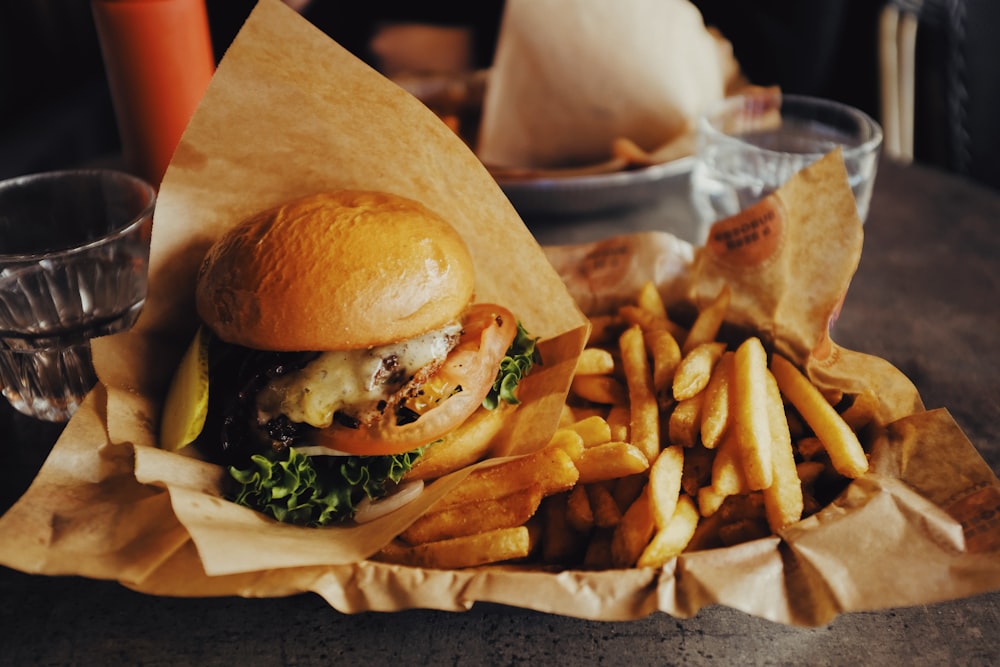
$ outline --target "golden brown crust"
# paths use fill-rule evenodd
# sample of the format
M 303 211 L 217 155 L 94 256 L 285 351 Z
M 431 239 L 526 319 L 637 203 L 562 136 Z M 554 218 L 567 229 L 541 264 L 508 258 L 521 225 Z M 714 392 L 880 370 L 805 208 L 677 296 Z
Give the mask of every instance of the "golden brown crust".
M 455 229 L 418 202 L 384 192 L 340 191 L 314 195 L 259 213 L 221 237 L 208 252 L 197 277 L 196 304 L 199 316 L 222 340 L 256 349 L 290 351 L 355 349 L 396 342 L 433 330 L 458 317 L 473 297 L 474 271 L 469 251 Z

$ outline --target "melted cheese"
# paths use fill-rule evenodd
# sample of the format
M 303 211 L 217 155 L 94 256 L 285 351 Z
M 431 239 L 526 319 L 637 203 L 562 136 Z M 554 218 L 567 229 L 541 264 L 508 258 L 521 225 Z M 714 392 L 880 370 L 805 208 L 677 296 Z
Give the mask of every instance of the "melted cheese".
M 379 403 L 386 400 L 404 386 L 420 368 L 432 363 L 440 363 L 445 359 L 461 331 L 461 325 L 456 322 L 441 329 L 407 341 L 368 349 L 324 352 L 302 369 L 276 379 L 257 395 L 258 417 L 262 422 L 282 413 L 295 422 L 303 422 L 319 428 L 330 427 L 335 412 L 342 410 L 353 415 L 376 409 Z

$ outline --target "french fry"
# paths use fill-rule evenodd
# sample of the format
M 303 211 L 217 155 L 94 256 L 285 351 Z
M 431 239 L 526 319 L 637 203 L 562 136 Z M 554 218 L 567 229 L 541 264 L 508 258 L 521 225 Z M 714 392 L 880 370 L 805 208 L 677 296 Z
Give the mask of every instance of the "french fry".
M 544 499 L 539 512 L 543 519 L 542 552 L 542 561 L 549 563 L 556 563 L 572 561 L 577 554 L 581 554 L 585 537 L 571 528 L 567 520 L 567 494 L 561 493 Z
M 766 375 L 767 405 L 771 437 L 773 474 L 772 484 L 762 491 L 767 521 L 771 531 L 776 534 L 788 526 L 800 520 L 803 512 L 803 501 L 802 484 L 799 478 L 783 403 L 777 383 L 772 374 L 768 371 Z
M 764 537 L 770 533 L 766 522 L 758 519 L 741 519 L 730 523 L 725 523 L 719 527 L 719 536 L 724 546 L 732 546 Z
M 600 528 L 613 528 L 620 522 L 622 515 L 620 507 L 606 484 L 596 483 L 585 486 L 592 511 L 594 525 Z
M 499 529 L 516 527 L 525 523 L 535 514 L 543 496 L 542 488 L 538 483 L 530 487 L 499 498 L 489 498 L 451 506 L 441 510 L 433 510 L 418 517 L 400 536 L 407 543 L 415 545 L 471 535 Z
M 612 442 L 584 449 L 579 459 L 574 462 L 578 471 L 578 483 L 587 484 L 627 476 L 646 471 L 649 467 L 649 460 L 644 453 L 632 444 L 623 442 Z
M 826 400 L 821 393 L 790 361 L 776 354 L 772 358 L 771 369 L 781 392 L 797 410 L 822 443 L 828 454 L 835 471 L 848 478 L 858 478 L 868 470 L 868 459 L 855 432 L 851 428 Z
M 701 413 L 700 435 L 702 444 L 709 449 L 714 449 L 718 444 L 723 434 L 729 425 L 730 415 L 730 387 L 732 379 L 734 353 L 726 350 L 720 358 L 714 369 L 704 393 L 704 402 Z
M 647 281 L 640 289 L 637 298 L 637 306 L 659 319 L 667 319 L 667 314 L 665 306 L 661 296 L 655 285 L 652 281 Z
M 729 432 L 715 451 L 715 456 L 712 463 L 711 485 L 699 490 L 698 499 L 699 508 L 702 516 L 711 516 L 728 496 L 746 493 L 750 490 L 742 463 L 742 458 L 736 432 Z
M 767 409 L 766 375 L 767 371 L 767 356 L 762 344 L 758 338 L 750 337 L 740 344 L 734 355 L 732 391 L 733 425 L 736 433 L 747 482 L 751 489 L 764 489 L 772 484 L 773 468 L 771 449 L 771 439 Z
M 656 532 L 652 539 L 639 556 L 637 563 L 637 567 L 661 567 L 686 549 L 694 536 L 699 520 L 698 510 L 691 498 L 685 495 L 680 495 L 676 504 L 675 511 L 667 524 Z
M 582 564 L 584 568 L 591 569 L 607 569 L 611 567 L 613 562 L 612 555 L 612 546 L 613 529 L 606 530 L 598 530 L 592 535 L 587 547 Z
M 701 517 L 714 517 L 729 495 L 719 491 L 714 487 L 710 485 L 699 488 L 697 492 L 697 503 Z
M 575 405 L 569 406 L 568 414 L 565 418 L 561 414 L 559 426 L 565 427 L 593 416 L 597 416 L 604 417 L 609 411 L 608 405 L 588 404 L 584 405 Z
M 712 466 L 712 486 L 726 495 L 734 495 L 748 492 L 751 488 L 746 478 L 745 468 L 743 466 L 738 434 L 734 432 L 726 436 L 716 451 Z
M 703 549 L 706 541 L 716 542 L 713 546 L 725 546 L 760 537 L 768 533 L 768 528 L 765 516 L 764 502 L 760 491 L 726 496 L 717 510 L 703 523 L 707 523 L 715 534 L 713 538 L 703 534 L 695 535 Z
M 641 328 L 634 325 L 622 334 L 619 340 L 623 369 L 625 373 L 630 405 L 630 440 L 646 457 L 648 461 L 654 460 L 660 449 L 659 410 L 652 384 L 652 378 Z
M 682 473 L 682 489 L 693 498 L 697 497 L 698 489 L 709 484 L 711 480 L 711 473 L 714 456 L 714 451 L 707 449 L 700 445 L 695 445 L 694 447 L 686 449 L 684 455 L 684 465 Z
M 576 422 L 567 426 L 568 429 L 578 434 L 584 447 L 591 447 L 597 445 L 606 443 L 612 441 L 612 434 L 611 427 L 607 419 L 597 415 L 595 415 Z
M 571 392 L 578 397 L 591 402 L 606 405 L 626 405 L 629 399 L 626 388 L 616 377 L 608 375 L 576 375 L 571 382 Z
M 611 542 L 611 561 L 613 566 L 621 568 L 634 566 L 656 530 L 656 526 L 649 498 L 648 485 L 639 496 L 628 508 L 614 531 Z
M 581 484 L 577 484 L 569 493 L 566 502 L 566 519 L 570 526 L 578 532 L 583 533 L 589 532 L 594 527 L 594 517 L 589 497 L 585 486 Z
M 384 562 L 404 564 L 412 564 L 412 555 L 413 547 L 409 545 L 397 538 L 384 546 L 373 556 L 373 559 Z
M 662 531 L 672 519 L 681 491 L 681 484 L 684 461 L 684 449 L 676 444 L 662 450 L 651 466 L 649 472 L 648 492 L 653 516 L 658 529 Z
M 625 404 L 611 406 L 608 411 L 606 419 L 611 429 L 611 441 L 630 441 L 629 425 L 631 413 L 630 407 Z
M 576 375 L 609 375 L 613 373 L 615 369 L 615 362 L 614 357 L 611 352 L 605 349 L 597 347 L 586 347 L 579 355 L 575 371 Z
M 618 308 L 618 313 L 624 321 L 633 326 L 640 326 L 643 331 L 650 331 L 658 329 L 664 329 L 668 331 L 679 341 L 685 339 L 687 334 L 685 329 L 665 316 L 661 318 L 636 305 L 623 305 Z
M 741 520 L 762 520 L 765 516 L 765 507 L 762 495 L 759 491 L 728 496 L 719 511 L 722 521 L 730 523 Z
M 693 447 L 699 440 L 700 428 L 702 421 L 702 414 L 705 396 L 705 392 L 701 392 L 677 403 L 671 412 L 667 426 L 668 439 L 671 444 L 687 447 Z
M 616 479 L 612 494 L 621 513 L 632 504 L 642 491 L 647 482 L 647 476 L 642 473 L 638 473 L 629 476 L 621 477 Z
M 630 326 L 637 326 L 646 331 L 657 329 L 666 327 L 666 318 L 657 316 L 644 309 L 637 305 L 627 304 L 619 307 L 617 312 L 620 317 L 624 321 Z
M 408 480 L 423 480 L 436 478 L 446 473 L 474 463 L 482 458 L 488 453 L 490 444 L 503 425 L 503 420 L 490 418 L 490 411 L 480 410 L 473 414 L 463 425 L 461 438 L 454 435 L 446 436 L 438 441 L 435 446 L 426 450 L 425 454 L 420 457 L 408 475 Z M 495 410 L 509 411 L 512 407 L 502 402 Z M 470 447 L 469 443 L 479 443 L 474 447 Z
M 579 477 L 577 467 L 567 453 L 559 448 L 547 447 L 521 457 L 508 459 L 496 464 L 476 469 L 439 500 L 433 509 L 437 512 L 448 507 L 465 503 L 506 496 L 538 484 L 544 496 L 571 489 Z
M 528 530 L 529 534 L 529 558 L 533 556 L 540 556 L 544 527 L 544 521 L 537 511 L 524 525 Z
M 715 341 L 728 310 L 731 297 L 730 289 L 728 284 L 723 286 L 719 293 L 708 306 L 701 309 L 692 326 L 683 345 L 682 352 L 686 355 L 699 345 L 708 342 Z
M 727 285 L 695 317 L 690 331 L 672 321 L 655 286 L 648 282 L 638 294 L 634 304 L 620 306 L 613 315 L 592 322 L 595 333 L 579 361 L 571 394 L 587 402 L 570 400 L 548 447 L 569 457 L 577 470 L 571 492 L 542 494 L 542 509 L 526 521 L 545 536 L 540 551 L 545 562 L 580 565 L 587 568 L 661 567 L 682 552 L 730 545 L 777 533 L 814 512 L 835 494 L 845 469 L 857 471 L 867 460 L 854 433 L 876 418 L 878 397 L 821 391 L 785 360 L 775 354 L 770 364 L 762 340 L 751 335 L 731 352 L 720 338 L 732 297 Z M 731 342 L 736 332 L 726 332 L 725 339 Z M 499 486 L 485 492 L 501 494 Z
M 433 569 L 458 569 L 511 560 L 526 558 L 531 552 L 532 545 L 528 527 L 518 526 L 468 536 L 411 546 L 395 544 L 384 549 L 379 554 L 380 558 L 389 562 Z
M 701 512 L 699 506 L 700 518 L 696 528 L 694 534 L 685 549 L 686 552 L 698 551 L 723 546 L 721 539 L 718 534 L 719 528 L 723 525 L 723 521 L 721 513 L 716 511 L 707 517 Z
M 572 460 L 578 459 L 582 453 L 585 446 L 583 437 L 575 430 L 571 426 L 557 429 L 547 445 L 547 447 L 553 447 L 561 449 L 567 453 Z
M 653 377 L 653 387 L 656 394 L 665 393 L 671 387 L 676 370 L 682 358 L 681 349 L 675 337 L 665 329 L 655 329 L 644 332 L 644 339 L 652 359 Z
M 717 342 L 706 342 L 697 346 L 684 356 L 677 367 L 672 384 L 673 397 L 679 401 L 689 398 L 702 391 L 707 386 L 713 370 L 726 348 L 725 343 Z

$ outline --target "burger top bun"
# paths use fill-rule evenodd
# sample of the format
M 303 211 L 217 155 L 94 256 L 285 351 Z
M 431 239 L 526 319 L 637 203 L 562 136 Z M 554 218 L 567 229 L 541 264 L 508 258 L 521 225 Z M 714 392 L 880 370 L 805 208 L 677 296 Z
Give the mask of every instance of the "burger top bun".
M 309 196 L 257 214 L 224 234 L 209 250 L 199 270 L 195 303 L 200 318 L 224 341 L 260 350 L 289 351 L 315 351 L 355 349 L 397 342 L 431 331 L 459 317 L 471 300 L 474 287 L 474 267 L 468 249 L 455 229 L 420 203 L 384 192 L 340 191 Z

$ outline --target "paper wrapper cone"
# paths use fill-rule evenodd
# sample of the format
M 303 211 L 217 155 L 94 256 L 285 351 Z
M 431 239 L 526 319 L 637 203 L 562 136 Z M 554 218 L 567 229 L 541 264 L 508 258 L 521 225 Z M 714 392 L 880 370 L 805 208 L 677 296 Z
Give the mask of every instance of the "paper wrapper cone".
M 276 0 L 259 4 L 229 51 L 165 178 L 154 228 L 154 258 L 150 302 L 135 332 L 98 344 L 97 359 L 102 381 L 69 423 L 31 488 L 0 521 L 0 563 L 23 571 L 117 580 L 131 588 L 156 595 L 274 597 L 314 591 L 343 613 L 423 608 L 463 611 L 479 600 L 594 620 L 635 619 L 659 611 L 687 618 L 706 605 L 722 604 L 781 623 L 822 625 L 840 612 L 930 603 L 1000 588 L 1000 483 L 945 410 L 925 412 L 911 383 L 885 361 L 839 348 L 829 337 L 827 322 L 836 311 L 860 257 L 861 229 L 842 164 L 836 154 L 799 175 L 752 214 L 760 234 L 751 244 L 724 241 L 753 228 L 753 222 L 723 221 L 714 226 L 711 244 L 696 250 L 665 233 L 620 237 L 590 246 L 537 249 L 474 157 L 425 110 L 341 50 Z M 732 286 L 732 316 L 759 329 L 771 343 L 803 363 L 820 385 L 876 394 L 881 402 L 876 427 L 865 433 L 873 468 L 825 509 L 778 535 L 733 547 L 686 553 L 660 569 L 555 572 L 517 564 L 446 572 L 355 560 L 397 527 L 315 530 L 280 525 L 218 498 L 219 468 L 154 448 L 158 402 L 173 365 L 195 326 L 190 301 L 193 271 L 206 244 L 243 213 L 303 192 L 342 184 L 396 188 L 450 214 L 464 234 L 482 233 L 494 251 L 484 258 L 482 243 L 473 244 L 484 279 L 480 296 L 508 303 L 550 342 L 551 364 L 535 393 L 560 402 L 582 329 L 581 316 L 562 285 L 589 311 L 631 298 L 644 281 L 654 279 L 671 305 L 710 298 L 724 281 Z M 531 419 L 518 428 L 523 434 L 550 430 Z
M 664 151 L 663 160 L 690 152 L 694 122 L 704 106 L 723 97 L 727 83 L 739 74 L 728 42 L 707 30 L 699 10 L 687 0 L 635 0 L 581 3 L 564 0 L 514 0 L 506 5 L 484 102 L 477 151 L 487 165 L 506 176 L 556 174 L 561 170 L 615 170 L 624 164 L 612 151 L 616 140 L 625 139 L 643 152 Z M 677 154 L 668 147 L 675 142 L 683 144 Z
M 68 425 L 31 490 L 0 522 L 0 562 L 31 571 L 53 574 L 72 573 L 122 580 L 143 589 L 145 578 L 162 576 L 156 569 L 190 541 L 195 545 L 198 570 L 214 576 L 305 566 L 360 563 L 387 543 L 461 477 L 461 473 L 432 485 L 417 501 L 384 518 L 364 525 L 316 530 L 280 524 L 220 498 L 225 471 L 192 457 L 156 449 L 160 406 L 173 371 L 198 324 L 193 301 L 197 270 L 210 243 L 247 215 L 300 196 L 340 188 L 381 190 L 416 199 L 454 225 L 469 246 L 476 272 L 475 300 L 506 305 L 539 341 L 543 362 L 519 387 L 520 405 L 506 422 L 492 454 L 505 455 L 531 451 L 546 443 L 556 426 L 588 324 L 539 246 L 476 156 L 424 105 L 347 52 L 281 2 L 270 0 L 259 3 L 228 51 L 179 144 L 161 184 L 153 226 L 148 297 L 138 324 L 130 333 L 94 342 L 94 358 L 101 383 Z

